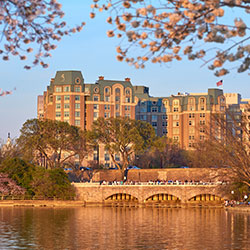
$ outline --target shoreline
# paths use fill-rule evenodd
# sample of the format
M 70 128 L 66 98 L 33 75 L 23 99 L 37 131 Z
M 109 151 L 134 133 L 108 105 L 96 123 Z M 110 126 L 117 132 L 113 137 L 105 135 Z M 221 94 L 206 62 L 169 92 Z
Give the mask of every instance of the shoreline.
M 203 208 L 207 209 L 212 208 L 218 208 L 226 210 L 224 211 L 250 212 L 250 206 L 237 206 L 229 207 L 231 206 L 226 207 L 222 205 L 217 204 L 200 203 L 196 204 L 190 203 L 146 203 L 120 202 L 112 202 L 106 203 L 108 202 L 96 203 L 87 202 L 80 200 L 74 200 L 76 201 L 68 200 L 61 201 L 55 200 L 0 200 L 0 207 L 29 207 L 40 208 L 44 207 L 55 208 L 81 207 L 112 207 L 135 208 L 191 208 Z

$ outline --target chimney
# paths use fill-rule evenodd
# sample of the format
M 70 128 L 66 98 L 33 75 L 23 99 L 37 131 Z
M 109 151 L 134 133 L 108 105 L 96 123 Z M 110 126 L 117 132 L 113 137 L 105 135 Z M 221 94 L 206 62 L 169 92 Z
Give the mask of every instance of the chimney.
M 104 76 L 99 76 L 99 80 L 104 80 Z
M 130 81 L 130 78 L 127 77 L 126 79 L 125 77 L 125 81 Z

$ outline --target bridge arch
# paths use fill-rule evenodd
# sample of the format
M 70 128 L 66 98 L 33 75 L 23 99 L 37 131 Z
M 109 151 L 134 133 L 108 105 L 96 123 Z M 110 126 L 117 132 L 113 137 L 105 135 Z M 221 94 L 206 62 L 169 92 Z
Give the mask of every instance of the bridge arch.
M 219 195 L 212 193 L 202 193 L 200 194 L 194 195 L 194 196 L 188 199 L 188 201 L 193 202 L 223 202 L 224 200 L 224 198 Z
M 166 193 L 157 193 L 155 194 L 154 194 L 150 196 L 145 199 L 146 202 L 180 202 L 180 198 L 174 195 Z
M 126 193 L 116 193 L 112 194 L 108 196 L 103 200 L 107 201 L 126 202 L 138 202 L 138 198 L 130 194 Z

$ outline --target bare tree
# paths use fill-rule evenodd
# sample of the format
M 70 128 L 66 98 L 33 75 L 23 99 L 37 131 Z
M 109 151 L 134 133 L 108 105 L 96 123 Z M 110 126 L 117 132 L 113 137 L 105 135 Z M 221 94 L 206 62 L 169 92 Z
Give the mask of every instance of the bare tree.
M 138 68 L 143 68 L 149 59 L 153 63 L 164 63 L 171 62 L 175 60 L 180 61 L 185 56 L 190 60 L 200 59 L 205 63 L 202 65 L 212 63 L 208 68 L 215 71 L 215 76 L 221 76 L 229 73 L 229 62 L 236 67 L 239 73 L 249 70 L 250 62 L 250 46 L 249 41 L 250 37 L 247 19 L 250 12 L 250 4 L 249 0 L 174 0 L 162 1 L 140 0 L 93 0 L 92 11 L 89 16 L 94 18 L 96 9 L 100 11 L 105 10 L 111 14 L 106 21 L 116 27 L 106 32 L 109 37 L 114 37 L 116 33 L 118 38 L 123 38 L 122 45 L 117 47 L 117 58 L 120 62 L 124 60 Z M 137 48 L 136 52 L 133 49 L 134 46 L 139 46 L 141 50 Z M 230 15 L 231 22 L 226 19 Z M 212 46 L 202 46 L 206 43 Z M 234 11 L 235 19 L 231 16 Z M 139 53 L 136 55 L 131 56 L 132 53 Z
M 201 166 L 208 166 L 227 167 L 232 173 L 231 177 L 233 181 L 243 183 L 250 187 L 250 135 L 249 124 L 247 121 L 245 116 L 243 115 L 240 122 L 238 120 L 234 119 L 233 114 L 227 113 L 227 116 L 213 116 L 213 120 L 216 124 L 215 130 L 220 131 L 221 137 L 216 133 L 211 133 L 207 135 L 207 140 L 200 144 L 196 144 L 196 151 L 192 152 L 193 154 L 193 159 L 191 159 L 194 165 L 201 163 Z M 230 116 L 230 124 L 228 120 Z

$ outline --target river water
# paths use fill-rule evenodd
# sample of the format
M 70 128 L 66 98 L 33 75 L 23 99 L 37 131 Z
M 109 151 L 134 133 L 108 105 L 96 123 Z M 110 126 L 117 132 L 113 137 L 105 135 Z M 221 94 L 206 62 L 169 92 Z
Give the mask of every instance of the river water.
M 16 208 L 0 208 L 0 249 L 30 249 L 48 250 L 79 249 L 116 249 L 114 250 L 124 249 L 128 250 L 137 249 L 202 250 L 218 250 L 229 249 L 250 250 L 250 213 L 227 212 L 222 209 L 194 208 L 187 209 L 181 208 L 114 208 L 110 207 L 64 208 Z

